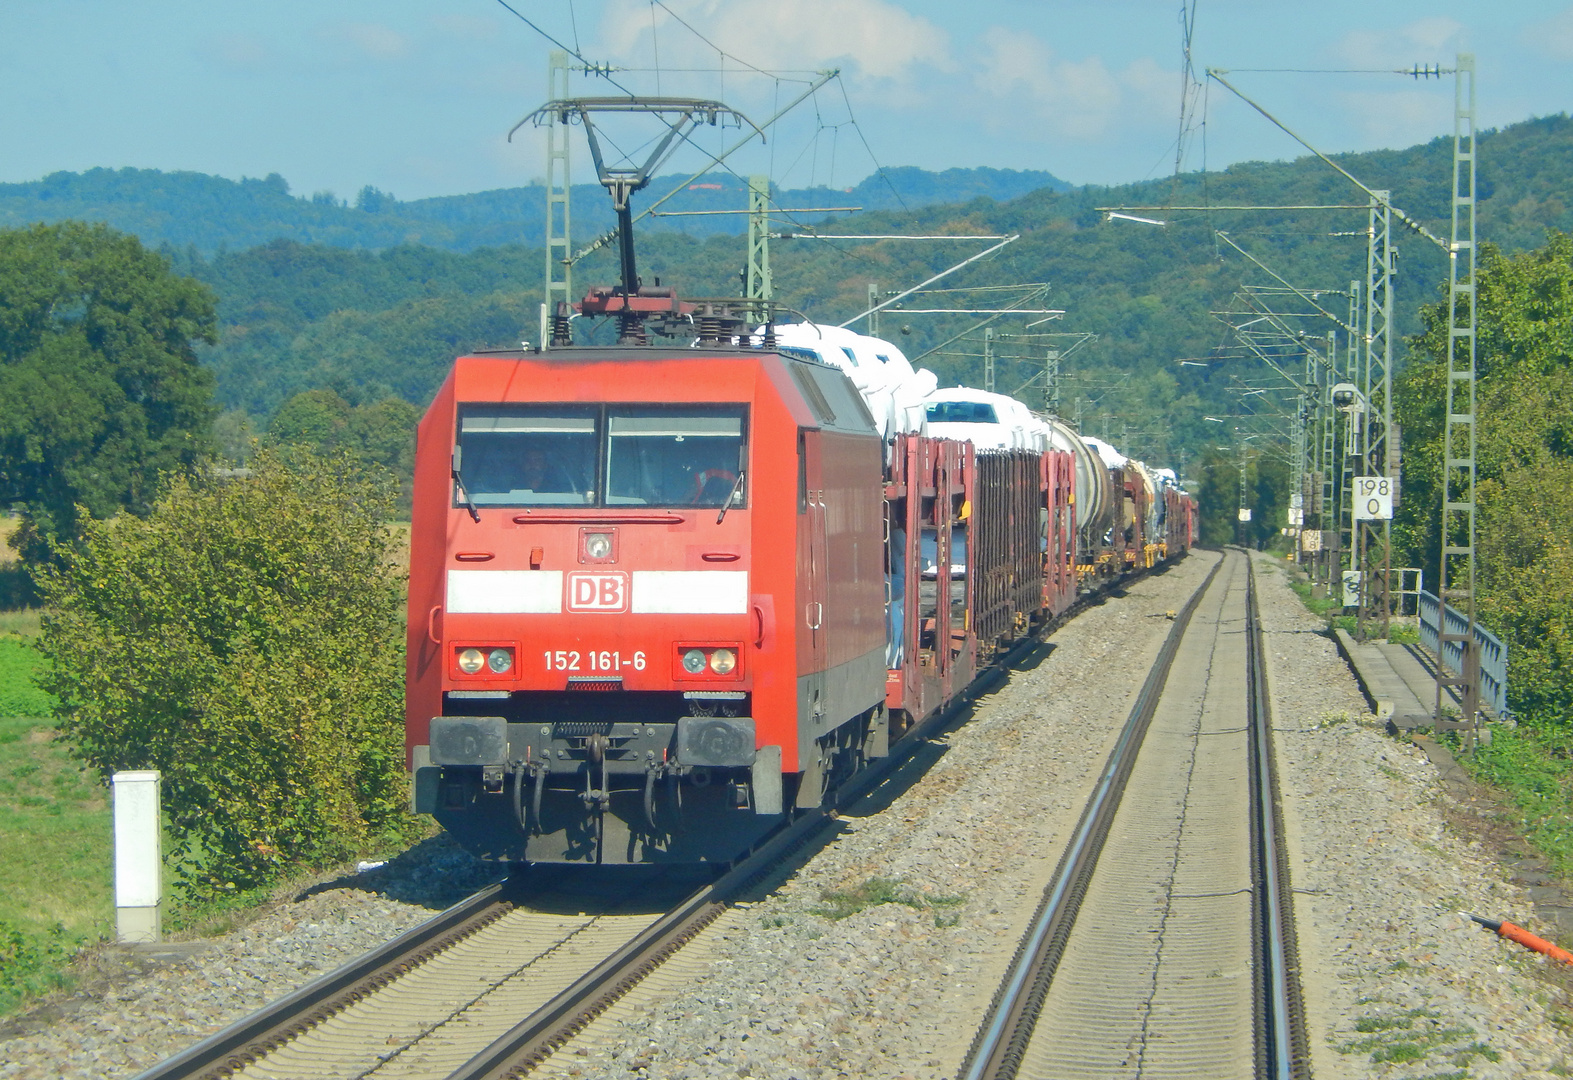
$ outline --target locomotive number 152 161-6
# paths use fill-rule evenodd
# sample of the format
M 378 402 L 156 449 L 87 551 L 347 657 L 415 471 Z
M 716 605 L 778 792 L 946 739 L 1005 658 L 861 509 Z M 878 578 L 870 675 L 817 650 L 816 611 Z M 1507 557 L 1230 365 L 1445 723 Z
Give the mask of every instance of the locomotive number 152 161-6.
M 644 651 L 637 651 L 626 655 L 618 651 L 547 650 L 543 653 L 546 671 L 577 671 L 612 672 L 630 668 L 636 671 L 644 671 L 646 666 L 646 655 Z

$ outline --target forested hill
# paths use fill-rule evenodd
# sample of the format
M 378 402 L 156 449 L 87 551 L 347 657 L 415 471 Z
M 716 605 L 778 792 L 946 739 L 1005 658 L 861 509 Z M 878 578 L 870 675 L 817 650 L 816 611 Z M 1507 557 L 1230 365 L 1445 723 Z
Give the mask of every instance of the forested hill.
M 1168 227 L 1105 221 L 1096 207 L 1110 205 L 1364 204 L 1365 196 L 1321 162 L 1310 160 L 1242 164 L 1221 172 L 1110 189 L 1038 190 L 1016 199 L 860 214 L 835 222 L 844 232 L 1021 232 L 1022 240 L 942 283 L 953 286 L 1052 281 L 1051 305 L 1068 310 L 1056 329 L 1097 332 L 1099 340 L 1066 363 L 1065 412 L 1085 397 L 1089 431 L 1131 432 L 1138 450 L 1158 458 L 1207 438 L 1204 413 L 1231 413 L 1230 375 L 1252 375 L 1245 366 L 1196 368 L 1174 362 L 1206 355 L 1226 334 L 1211 312 L 1224 309 L 1241 283 L 1274 284 L 1213 233 L 1218 229 L 1300 287 L 1340 291 L 1365 274 L 1365 211 L 1147 213 Z M 465 349 L 535 338 L 542 254 L 534 242 L 457 252 L 408 245 L 375 252 L 283 241 L 206 258 L 178 251 L 177 267 L 210 282 L 219 297 L 222 344 L 209 354 L 224 404 L 264 418 L 294 392 L 329 385 L 352 397 L 394 393 L 420 404 L 431 394 L 453 354 Z M 1539 245 L 1548 226 L 1573 231 L 1573 121 L 1558 115 L 1480 135 L 1480 237 L 1512 251 Z M 771 252 L 776 288 L 784 304 L 836 323 L 862 311 L 871 281 L 886 289 L 906 287 L 980 249 L 978 244 L 826 243 L 776 241 Z M 1340 163 L 1444 237 L 1447 233 L 1451 138 L 1417 147 L 1340 157 Z M 734 294 L 744 255 L 741 237 L 649 234 L 640 227 L 640 269 L 697 296 Z M 1446 259 L 1429 241 L 1399 229 L 1399 327 L 1413 332 L 1415 311 L 1446 279 Z M 892 315 L 883 326 L 914 357 L 966 327 L 960 319 Z M 982 372 L 976 349 L 963 343 L 921 360 L 949 380 L 977 382 Z M 611 280 L 615 272 L 605 248 L 575 268 L 575 286 Z M 580 206 L 609 202 L 598 190 L 575 205 L 575 237 L 582 237 Z M 1002 367 L 1001 388 L 1012 389 L 1031 369 Z
M 407 201 L 368 185 L 349 202 L 328 191 L 297 199 L 281 175 L 235 181 L 199 173 L 99 168 L 80 173 L 60 172 L 30 183 L 0 184 L 0 228 L 71 219 L 101 222 L 136 235 L 151 247 L 193 248 L 206 258 L 223 249 L 246 249 L 278 239 L 348 248 L 381 249 L 407 243 L 463 252 L 486 246 L 543 242 L 544 196 L 540 185 Z M 962 203 L 982 196 L 1004 202 L 1040 188 L 1065 191 L 1070 186 L 1046 172 L 975 168 L 930 172 L 909 166 L 877 172 L 853 187 L 775 191 L 776 204 L 784 208 L 857 206 L 869 210 L 912 208 L 939 203 Z M 647 205 L 674 188 L 681 188 L 662 210 L 685 211 L 747 208 L 747 182 L 729 173 L 714 173 L 685 184 L 687 174 L 656 178 L 635 203 Z M 586 238 L 613 227 L 611 203 L 599 184 L 574 185 L 571 205 L 576 238 Z M 730 215 L 645 219 L 640 228 L 704 235 L 746 231 L 746 216 Z
M 1365 205 L 1365 195 L 1321 161 L 1306 157 L 1109 189 L 1037 189 L 1018 197 L 912 207 L 921 191 L 900 207 L 838 217 L 821 227 L 852 233 L 1020 233 L 1019 241 L 941 282 L 946 289 L 1050 281 L 1049 305 L 1067 311 L 1062 321 L 1038 327 L 1099 335 L 1063 363 L 1062 412 L 1074 416 L 1080 398 L 1085 430 L 1112 437 L 1138 456 L 1165 463 L 1220 441 L 1221 428 L 1203 418 L 1241 414 L 1263 398 L 1239 398 L 1245 382 L 1263 380 L 1267 369 L 1255 361 L 1209 359 L 1229 333 L 1213 313 L 1230 309 L 1241 286 L 1279 283 L 1228 245 L 1231 240 L 1297 287 L 1321 292 L 1333 313 L 1348 312 L 1343 290 L 1366 273 L 1366 210 L 1138 212 L 1167 226 L 1105 220 L 1099 206 Z M 514 242 L 470 249 L 400 242 L 414 203 L 383 207 L 375 193 L 362 193 L 362 210 L 293 199 L 281 181 L 203 181 L 188 191 L 177 176 L 132 174 L 165 185 L 158 199 L 123 205 L 126 228 L 139 215 L 197 228 L 239 219 L 224 211 L 236 195 L 313 214 L 342 241 L 280 239 L 206 256 L 194 238 L 166 247 L 177 268 L 212 285 L 219 302 L 220 345 L 202 352 L 215 374 L 220 402 L 264 423 L 286 399 L 304 390 L 330 387 L 357 404 L 391 395 L 424 405 L 455 353 L 536 339 L 541 282 L 540 231 L 503 219 L 540 199 L 498 196 L 494 214 L 480 200 L 429 200 L 434 229 L 494 229 Z M 1548 227 L 1573 232 L 1573 121 L 1556 115 L 1480 134 L 1479 237 L 1513 251 L 1539 246 Z M 888 291 L 910 286 L 980 250 L 981 244 L 795 240 L 771 245 L 777 299 L 824 322 L 842 322 L 865 309 L 870 283 Z M 1445 239 L 1452 138 L 1439 138 L 1421 146 L 1339 157 L 1339 163 Z M 694 296 L 735 295 L 746 256 L 741 236 L 651 231 L 640 225 L 639 270 Z M 947 382 L 982 384 L 981 344 L 964 338 L 936 352 L 933 348 L 977 325 L 976 317 L 891 313 L 882 331 Z M 1429 241 L 1394 225 L 1400 251 L 1396 316 L 1400 334 L 1417 331 L 1416 311 L 1447 281 L 1446 256 Z M 1041 366 L 1041 350 L 998 347 L 999 388 L 1012 392 Z M 874 203 L 872 180 L 858 193 L 784 193 L 787 206 Z M 574 268 L 576 289 L 614 279 L 611 248 L 603 248 Z M 610 204 L 598 188 L 575 201 L 575 241 L 593 236 L 589 209 Z M 971 196 L 1008 174 L 975 170 L 950 177 Z M 742 187 L 685 191 L 683 197 L 743 205 Z M 996 294 L 923 298 L 920 307 L 989 305 Z M 392 222 L 382 243 L 350 242 L 345 218 L 368 230 Z M 76 184 L 106 183 L 121 172 L 75 177 Z M 997 332 L 1022 329 L 1023 320 L 996 322 Z M 691 224 L 702 219 L 680 217 L 655 222 Z M 132 229 L 156 245 L 160 233 Z M 1325 340 L 1326 322 L 1307 331 Z

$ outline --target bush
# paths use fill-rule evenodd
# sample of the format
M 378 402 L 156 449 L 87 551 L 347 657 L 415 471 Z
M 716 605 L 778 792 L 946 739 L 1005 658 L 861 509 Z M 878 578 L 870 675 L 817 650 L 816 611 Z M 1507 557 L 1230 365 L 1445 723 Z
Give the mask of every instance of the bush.
M 412 827 L 406 811 L 402 735 L 402 581 L 392 565 L 386 519 L 392 485 L 369 477 L 349 458 L 327 458 L 298 448 L 259 452 L 247 477 L 224 477 L 212 472 L 176 477 L 146 520 L 125 516 L 109 522 L 88 522 L 82 542 L 42 577 L 52 613 L 44 619 L 41 647 L 50 665 L 41 681 L 58 699 L 59 728 L 79 756 L 106 775 L 121 769 L 159 769 L 164 779 L 163 803 L 179 848 L 181 882 L 190 897 L 255 886 L 287 868 L 330 863 Z
M 1573 460 L 1545 457 L 1531 467 L 1507 469 L 1499 480 L 1483 481 L 1479 486 L 1479 619 L 1509 646 L 1508 701 L 1516 712 L 1540 724 L 1573 733 L 1573 543 L 1568 540 L 1573 521 Z
M 26 998 L 60 987 L 66 983 L 60 969 L 75 950 L 63 927 L 58 924 L 44 934 L 30 933 L 7 921 L 0 920 L 0 1013 L 8 1011 Z

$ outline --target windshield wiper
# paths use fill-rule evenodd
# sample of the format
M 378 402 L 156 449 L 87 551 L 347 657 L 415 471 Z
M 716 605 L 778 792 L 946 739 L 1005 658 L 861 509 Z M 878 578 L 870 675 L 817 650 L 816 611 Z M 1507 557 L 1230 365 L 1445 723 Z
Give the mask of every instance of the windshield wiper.
M 722 523 L 727 511 L 741 489 L 746 474 L 744 470 L 740 470 L 718 514 L 716 521 L 718 525 Z
M 451 461 L 451 475 L 457 486 L 458 493 L 474 522 L 479 523 L 481 519 L 477 509 L 470 497 L 465 484 L 461 477 L 457 454 Z

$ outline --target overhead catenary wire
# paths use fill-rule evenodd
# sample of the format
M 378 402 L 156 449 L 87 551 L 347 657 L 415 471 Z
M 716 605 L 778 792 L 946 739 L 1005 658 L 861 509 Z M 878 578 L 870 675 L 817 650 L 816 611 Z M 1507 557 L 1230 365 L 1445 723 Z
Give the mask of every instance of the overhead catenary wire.
M 780 81 L 786 72 L 765 69 L 723 49 L 685 19 L 662 0 L 650 0 L 653 15 L 654 7 L 658 6 L 697 38 L 720 56 L 756 73 Z M 909 209 L 902 196 L 890 180 L 878 158 L 874 153 L 853 112 L 844 80 L 838 80 L 846 107 L 849 123 L 857 134 L 881 178 L 904 209 Z M 842 124 L 826 125 L 820 117 L 821 129 L 828 128 L 832 131 L 831 176 L 834 176 L 835 142 Z M 816 118 L 818 116 L 816 97 Z
M 496 0 L 499 4 L 557 47 L 573 56 L 588 67 L 596 70 L 612 84 L 625 93 L 633 97 L 633 92 L 611 77 L 609 73 L 593 64 L 582 55 L 577 48 L 571 48 L 543 29 L 504 0 Z
M 1049 282 L 1030 282 L 1001 285 L 973 286 L 924 289 L 918 291 L 929 294 L 954 293 L 990 292 L 997 291 L 1018 291 L 1043 288 L 1049 288 Z
M 878 173 L 885 182 L 904 210 L 910 209 L 886 173 L 884 168 L 875 155 L 853 113 L 849 97 L 847 93 L 844 80 L 840 80 L 839 83 L 846 106 L 848 115 L 853 126 L 869 155 L 874 162 Z
M 804 78 L 786 78 L 787 75 L 813 75 L 819 73 L 819 69 L 783 69 L 773 72 L 761 72 L 768 77 L 787 82 L 805 83 L 811 80 Z M 680 73 L 687 74 L 726 74 L 728 69 L 721 67 L 681 67 L 663 66 L 659 70 L 668 74 Z M 659 69 L 652 67 L 618 66 L 612 70 L 634 73 L 651 74 Z
M 824 233 L 811 230 L 801 234 L 772 234 L 773 238 L 788 239 L 800 238 L 805 239 L 876 241 L 889 240 L 956 241 L 972 241 L 1003 240 L 1011 238 L 1004 234 L 964 235 L 917 235 L 895 234 L 846 234 Z
M 654 56 L 656 88 L 658 97 L 661 92 L 661 74 L 659 56 L 658 29 L 656 22 L 655 6 L 656 0 L 651 0 L 650 7 L 652 38 L 652 52 Z
M 913 288 L 903 291 L 851 318 L 838 325 L 845 327 L 876 312 L 884 309 L 930 284 L 975 262 L 997 251 L 1018 239 L 1020 234 L 1016 234 L 1005 238 L 992 246 L 932 276 Z
M 1337 74 L 1375 74 L 1382 75 L 1395 74 L 1416 77 L 1438 77 L 1442 74 L 1452 73 L 1453 69 L 1432 65 L 1417 65 L 1409 69 L 1375 68 L 1362 69 L 1358 68 L 1334 69 L 1330 68 L 1313 69 L 1299 68 L 1242 68 L 1238 67 L 1218 70 L 1231 72 L 1262 73 Z
M 918 355 L 909 359 L 914 365 L 920 360 L 945 348 L 969 334 L 987 326 L 1008 314 L 1012 313 L 1018 308 L 1032 302 L 1048 293 L 1050 286 L 1045 284 L 1041 288 L 1028 293 L 1014 301 L 1004 309 L 969 327 Z
M 730 60 L 759 74 L 774 77 L 779 77 L 777 72 L 768 71 L 725 51 L 713 42 L 676 12 L 662 0 L 652 0 L 652 4 L 661 8 L 675 20 L 724 58 Z
M 905 315 L 926 314 L 993 314 L 1000 310 L 995 308 L 955 308 L 911 309 L 902 307 L 895 309 Z M 1065 309 L 1027 308 L 1010 308 L 1011 313 L 1028 314 L 1065 315 Z
M 641 220 L 682 191 L 691 183 L 703 176 L 709 169 L 717 165 L 723 165 L 728 157 L 742 147 L 752 141 L 752 133 L 742 137 L 718 154 L 708 155 L 709 159 L 701 169 L 682 181 L 633 218 L 634 223 Z M 824 72 L 801 94 L 761 124 L 757 125 L 756 130 L 763 132 L 798 104 L 813 94 L 815 90 L 840 74 L 839 69 L 831 69 Z M 615 229 L 603 234 L 584 248 L 572 255 L 571 261 L 575 263 L 610 242 L 616 235 Z M 736 177 L 735 170 L 727 169 Z
M 840 76 L 839 68 L 818 72 L 818 77 L 809 82 L 804 92 L 783 108 L 777 108 L 772 117 L 754 129 L 761 135 L 786 113 L 807 98 L 814 97 L 820 129 L 830 128 L 834 131 L 847 124 L 851 124 L 874 165 L 876 171 L 903 209 L 910 209 L 872 149 L 854 114 L 844 82 L 840 88 L 849 119 L 841 124 L 827 125 L 819 115 L 817 92 L 827 82 Z M 781 82 L 802 82 L 787 76 L 802 73 L 798 68 L 776 72 L 761 68 L 722 49 L 661 0 L 649 0 L 652 20 L 652 44 L 658 93 L 662 70 L 659 60 L 658 25 L 654 10 L 657 6 L 724 59 L 775 81 L 775 99 L 778 103 Z M 642 220 L 713 167 L 720 166 L 739 180 L 745 179 L 726 163 L 726 158 L 751 140 L 751 134 L 716 153 L 710 153 L 694 143 L 688 132 L 683 134 L 684 140 L 707 153 L 709 160 L 700 169 L 635 216 L 634 221 Z M 611 64 L 595 64 L 588 60 L 577 47 L 571 48 L 514 7 L 506 0 L 496 0 L 499 4 L 545 39 L 579 60 L 587 72 L 599 75 L 630 97 L 636 96 L 634 92 L 613 77 Z M 609 243 L 618 235 L 615 229 L 604 233 L 565 260 L 572 265 Z M 832 244 L 831 248 L 843 257 L 866 262 Z M 578 46 L 576 13 L 570 12 L 575 32 L 575 45 Z M 774 143 L 770 142 L 771 160 L 774 161 Z M 802 229 L 809 229 L 803 223 L 792 221 Z M 620 71 L 645 69 L 616 68 Z M 706 69 L 679 69 L 685 71 L 710 70 Z M 791 220 L 784 209 L 779 213 Z
M 1222 76 L 1230 73 L 1229 69 L 1207 68 L 1209 79 L 1217 82 L 1341 175 L 1347 179 L 1371 198 L 1387 208 L 1400 223 L 1445 250 L 1450 251 L 1451 245 L 1434 234 L 1391 202 L 1388 198 L 1380 195 L 1293 130 L 1271 113 L 1231 84 Z

